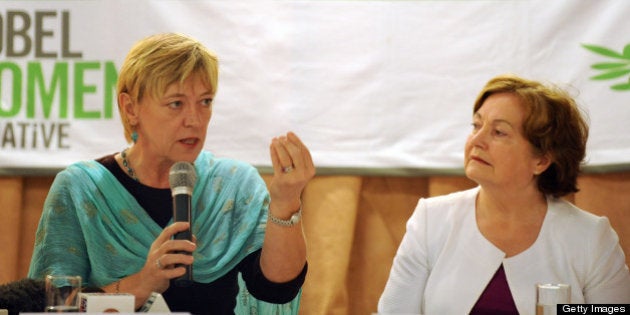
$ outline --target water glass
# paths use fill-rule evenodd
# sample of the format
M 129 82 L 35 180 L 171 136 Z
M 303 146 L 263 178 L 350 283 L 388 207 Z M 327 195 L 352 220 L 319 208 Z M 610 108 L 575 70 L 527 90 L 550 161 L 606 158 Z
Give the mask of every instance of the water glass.
M 79 295 L 81 291 L 81 286 L 82 284 L 80 276 L 56 275 L 48 275 L 45 279 L 45 312 L 79 312 Z
M 570 304 L 570 285 L 566 284 L 547 283 L 545 284 L 537 284 L 536 289 L 536 315 L 557 315 L 557 304 Z

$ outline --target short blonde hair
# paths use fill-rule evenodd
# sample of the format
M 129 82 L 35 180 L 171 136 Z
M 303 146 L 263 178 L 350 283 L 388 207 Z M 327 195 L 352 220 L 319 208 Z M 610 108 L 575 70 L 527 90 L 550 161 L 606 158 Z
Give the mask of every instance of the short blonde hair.
M 526 79 L 510 74 L 498 76 L 489 80 L 477 97 L 473 109 L 473 114 L 477 112 L 490 95 L 500 93 L 511 93 L 517 96 L 525 110 L 526 115 L 523 125 L 523 132 L 525 137 L 532 145 L 538 155 L 550 154 L 552 161 L 551 165 L 536 179 L 539 191 L 559 197 L 578 191 L 577 180 L 586 152 L 586 147 L 589 131 L 589 127 L 587 122 L 576 102 L 566 91 L 555 86 L 548 86 L 536 81 Z
M 192 75 L 199 75 L 204 84 L 208 86 L 212 94 L 216 94 L 218 83 L 218 60 L 215 54 L 206 48 L 198 41 L 186 35 L 174 33 L 165 33 L 149 36 L 139 41 L 132 47 L 121 67 L 117 87 L 117 94 L 128 93 L 134 102 L 138 103 L 146 96 L 158 99 L 162 97 L 167 87 L 174 83 L 182 83 Z M 126 117 L 120 102 L 118 106 L 127 141 L 131 143 L 131 134 L 133 129 Z

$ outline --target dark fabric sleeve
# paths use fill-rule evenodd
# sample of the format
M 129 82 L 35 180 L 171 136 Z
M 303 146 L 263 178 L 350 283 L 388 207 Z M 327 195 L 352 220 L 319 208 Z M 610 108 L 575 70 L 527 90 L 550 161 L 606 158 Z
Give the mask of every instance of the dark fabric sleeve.
M 248 290 L 255 298 L 271 303 L 280 304 L 288 303 L 296 297 L 305 280 L 308 268 L 308 264 L 306 263 L 300 274 L 295 278 L 287 282 L 281 283 L 272 282 L 265 277 L 260 267 L 260 261 L 261 249 L 250 254 L 239 264 L 239 268 Z

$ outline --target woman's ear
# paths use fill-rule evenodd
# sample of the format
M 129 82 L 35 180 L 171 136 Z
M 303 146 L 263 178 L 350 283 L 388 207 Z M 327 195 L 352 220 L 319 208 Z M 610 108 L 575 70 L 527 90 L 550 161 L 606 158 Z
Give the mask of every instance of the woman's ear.
M 537 161 L 534 167 L 534 175 L 539 175 L 545 171 L 552 163 L 553 159 L 550 153 L 546 153 L 538 157 Z
M 137 125 L 138 121 L 137 107 L 135 105 L 131 97 L 128 93 L 119 93 L 118 99 L 121 109 L 124 113 L 129 125 L 133 126 Z

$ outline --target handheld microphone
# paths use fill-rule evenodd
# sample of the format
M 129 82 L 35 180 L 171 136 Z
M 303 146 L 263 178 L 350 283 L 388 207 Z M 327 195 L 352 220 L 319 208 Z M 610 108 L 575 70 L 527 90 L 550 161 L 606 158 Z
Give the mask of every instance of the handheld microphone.
M 193 164 L 186 162 L 176 162 L 171 168 L 169 174 L 169 182 L 173 199 L 173 220 L 176 222 L 187 222 L 191 223 L 191 199 L 193 190 L 196 180 L 196 172 Z M 186 265 L 180 264 L 175 267 L 186 267 L 186 273 L 180 277 L 174 279 L 174 283 L 178 286 L 187 286 L 191 285 L 193 281 L 192 272 L 192 265 Z M 190 228 L 186 231 L 175 233 L 173 238 L 177 240 L 187 240 L 192 241 L 192 234 Z M 188 252 L 181 252 L 188 254 Z

